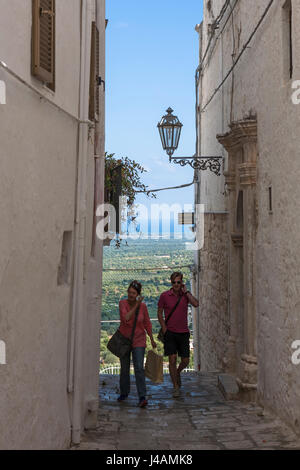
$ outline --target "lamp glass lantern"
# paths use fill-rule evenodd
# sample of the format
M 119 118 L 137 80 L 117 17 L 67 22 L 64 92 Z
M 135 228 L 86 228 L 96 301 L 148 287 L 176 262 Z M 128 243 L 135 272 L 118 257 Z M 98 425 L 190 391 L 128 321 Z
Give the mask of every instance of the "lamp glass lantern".
M 183 124 L 179 121 L 178 117 L 173 115 L 173 109 L 169 107 L 166 111 L 168 114 L 163 117 L 160 122 L 157 126 L 159 130 L 161 140 L 163 148 L 169 156 L 170 160 L 175 150 L 177 150 L 181 133 L 181 131 Z
M 163 117 L 158 125 L 159 132 L 163 148 L 169 156 L 169 163 L 173 162 L 183 167 L 189 165 L 195 170 L 200 170 L 202 171 L 209 170 L 217 176 L 221 176 L 221 165 L 224 160 L 222 156 L 210 156 L 196 155 L 185 157 L 171 157 L 176 149 L 177 151 L 183 124 L 179 121 L 178 117 L 173 115 L 173 110 L 168 107 L 167 112 L 168 114 Z

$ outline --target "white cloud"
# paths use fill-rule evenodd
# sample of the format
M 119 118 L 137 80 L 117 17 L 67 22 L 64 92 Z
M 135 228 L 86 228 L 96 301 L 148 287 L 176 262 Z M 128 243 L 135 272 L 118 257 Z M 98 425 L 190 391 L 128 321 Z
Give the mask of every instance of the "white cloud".
M 154 161 L 155 165 L 157 165 L 168 170 L 170 172 L 174 173 L 176 170 L 173 163 L 171 162 L 170 164 L 168 161 L 164 161 L 160 159 L 155 159 Z

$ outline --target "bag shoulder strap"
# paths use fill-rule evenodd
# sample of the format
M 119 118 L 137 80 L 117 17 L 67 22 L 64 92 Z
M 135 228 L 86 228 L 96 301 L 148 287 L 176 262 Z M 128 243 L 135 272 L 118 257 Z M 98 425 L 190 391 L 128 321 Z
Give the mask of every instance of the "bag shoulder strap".
M 169 320 L 171 316 L 174 312 L 179 304 L 181 300 L 181 298 L 184 296 L 180 296 L 175 306 L 170 313 L 168 317 L 165 321 L 165 323 L 166 325 Z
M 133 339 L 133 338 L 136 326 L 138 314 L 139 314 L 140 306 L 139 306 L 135 314 L 135 318 L 133 327 L 131 337 L 130 339 L 132 343 Z

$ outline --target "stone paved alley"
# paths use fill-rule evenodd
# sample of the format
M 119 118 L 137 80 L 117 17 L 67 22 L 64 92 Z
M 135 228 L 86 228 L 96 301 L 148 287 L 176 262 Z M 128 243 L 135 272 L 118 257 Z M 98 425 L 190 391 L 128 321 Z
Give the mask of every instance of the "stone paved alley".
M 147 378 L 147 387 L 149 402 L 148 408 L 143 409 L 137 408 L 137 398 L 134 378 L 132 376 L 131 395 L 126 402 L 122 403 L 117 402 L 119 376 L 100 376 L 100 400 L 98 429 L 85 432 L 81 444 L 73 449 L 86 450 L 197 450 L 244 449 L 300 449 L 300 438 L 280 420 L 253 404 L 245 404 L 238 401 L 226 401 L 217 387 L 217 373 L 185 373 L 183 374 L 181 397 L 177 399 L 172 398 L 172 388 L 169 375 L 165 375 L 163 385 L 153 385 Z

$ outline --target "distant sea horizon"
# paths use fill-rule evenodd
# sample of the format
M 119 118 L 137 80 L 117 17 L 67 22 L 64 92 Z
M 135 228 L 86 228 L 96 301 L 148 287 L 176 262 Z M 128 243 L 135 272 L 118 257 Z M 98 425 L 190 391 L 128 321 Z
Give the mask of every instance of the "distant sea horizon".
M 195 238 L 195 234 L 189 234 L 189 238 L 186 234 L 187 233 L 177 232 L 164 232 L 162 233 L 149 233 L 151 234 L 144 233 L 140 233 L 137 237 L 137 233 L 131 234 L 132 233 L 126 234 L 122 234 L 121 233 L 120 238 L 131 240 L 175 240 L 179 241 L 180 240 L 189 242 L 193 242 Z
M 170 220 L 163 220 L 162 216 L 158 219 L 141 219 L 137 217 L 136 221 L 132 223 L 130 220 L 122 224 L 122 229 L 124 233 L 129 233 L 129 237 L 132 233 L 136 237 L 139 233 L 142 236 L 151 238 L 164 237 L 171 236 L 172 238 L 176 236 L 179 238 L 183 237 L 188 234 L 187 240 L 193 240 L 194 234 L 192 231 L 193 224 L 186 225 L 188 224 L 183 225 L 179 224 L 174 219 L 174 215 L 171 214 Z

